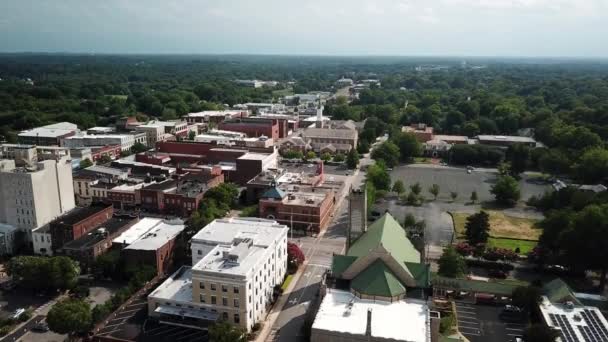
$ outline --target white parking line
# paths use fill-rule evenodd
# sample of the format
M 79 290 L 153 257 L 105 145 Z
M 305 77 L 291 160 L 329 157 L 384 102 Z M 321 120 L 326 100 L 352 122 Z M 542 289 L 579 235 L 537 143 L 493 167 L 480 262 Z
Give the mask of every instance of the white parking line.
M 521 337 L 524 335 L 520 334 L 507 334 L 507 336 L 517 337 Z
M 523 332 L 523 329 L 519 328 L 506 328 L 506 330 L 510 330 L 515 331 Z
M 472 319 L 476 319 L 477 318 L 476 315 L 475 315 L 460 314 L 458 315 L 459 319 L 460 317 Z
M 458 321 L 471 322 L 478 322 L 480 321 L 475 318 L 464 318 L 458 317 Z
M 479 327 L 479 323 L 477 322 L 460 322 L 459 320 L 458 325 L 458 326 L 465 325 L 469 325 Z

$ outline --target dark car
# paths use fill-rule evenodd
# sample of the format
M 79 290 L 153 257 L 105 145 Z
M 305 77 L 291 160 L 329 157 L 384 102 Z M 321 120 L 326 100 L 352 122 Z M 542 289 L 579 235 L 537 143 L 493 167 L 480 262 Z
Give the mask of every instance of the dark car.
M 45 332 L 49 331 L 49 328 L 47 323 L 42 321 L 37 323 L 32 327 L 32 331 Z

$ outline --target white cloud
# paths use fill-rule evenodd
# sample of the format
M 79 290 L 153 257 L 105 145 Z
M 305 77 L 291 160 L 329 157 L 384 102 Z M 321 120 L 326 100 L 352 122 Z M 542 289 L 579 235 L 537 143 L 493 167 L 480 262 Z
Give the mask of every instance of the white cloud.
M 431 24 L 435 24 L 439 22 L 440 21 L 433 8 L 429 7 L 425 7 L 419 15 L 417 16 L 418 20 L 424 23 Z

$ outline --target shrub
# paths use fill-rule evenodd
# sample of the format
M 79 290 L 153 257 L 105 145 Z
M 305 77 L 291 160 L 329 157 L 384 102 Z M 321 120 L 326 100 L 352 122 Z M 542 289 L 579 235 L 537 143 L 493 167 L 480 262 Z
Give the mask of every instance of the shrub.
M 490 269 L 494 269 L 504 271 L 510 271 L 514 269 L 513 265 L 508 263 L 493 261 L 474 259 L 465 259 L 467 266 L 472 267 L 478 267 Z
M 457 251 L 460 255 L 465 256 L 469 256 L 473 254 L 475 248 L 472 246 L 471 246 L 466 242 L 461 242 L 455 245 L 456 252 Z
M 517 259 L 518 255 L 513 250 L 502 248 L 489 248 L 484 252 L 483 257 L 488 260 L 493 261 L 502 260 L 513 261 Z

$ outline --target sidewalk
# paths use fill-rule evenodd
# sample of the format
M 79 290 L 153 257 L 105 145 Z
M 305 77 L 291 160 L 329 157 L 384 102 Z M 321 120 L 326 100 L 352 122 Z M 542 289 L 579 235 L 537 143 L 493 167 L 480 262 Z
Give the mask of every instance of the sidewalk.
M 275 304 L 270 312 L 267 316 L 263 326 L 255 340 L 255 342 L 262 342 L 266 341 L 268 337 L 271 333 L 275 322 L 278 317 L 282 311 L 291 293 L 298 282 L 300 278 L 308 264 L 308 260 L 305 260 L 303 264 L 299 267 L 297 271 L 294 275 L 288 287 L 281 295 Z

